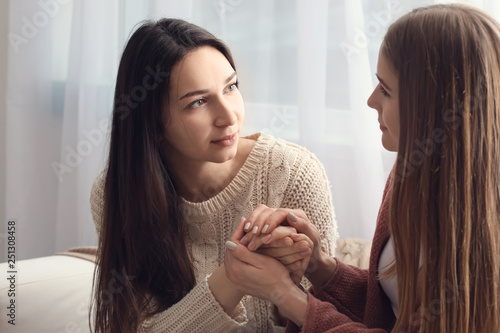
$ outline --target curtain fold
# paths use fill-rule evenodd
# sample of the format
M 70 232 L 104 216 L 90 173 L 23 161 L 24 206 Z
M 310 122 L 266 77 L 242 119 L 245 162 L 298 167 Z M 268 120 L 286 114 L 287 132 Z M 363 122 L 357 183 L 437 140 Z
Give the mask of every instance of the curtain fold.
M 62 129 L 61 116 L 57 111 L 56 89 L 51 80 L 53 65 L 51 61 L 53 49 L 53 24 L 49 15 L 34 1 L 11 1 L 9 9 L 9 41 L 7 74 L 6 121 L 6 210 L 2 215 L 2 226 L 6 224 L 7 219 L 16 219 L 16 258 L 22 259 L 52 252 L 56 236 L 55 232 L 57 207 L 56 203 L 58 183 L 51 168 L 51 162 L 59 158 Z
M 328 18 L 328 0 L 315 1 L 313 6 L 308 0 L 297 0 L 297 20 L 297 61 L 298 65 L 296 83 L 297 81 L 299 133 L 298 139 L 303 146 L 315 153 L 320 160 L 324 160 L 326 152 L 325 147 L 327 126 L 325 126 L 326 118 L 326 85 Z
M 375 74 L 379 47 L 387 27 L 395 19 L 413 8 L 431 4 L 437 1 L 337 0 L 294 1 L 284 0 L 109 0 L 9 0 L 9 17 L 6 130 L 6 211 L 1 214 L 5 220 L 15 218 L 18 224 L 17 259 L 24 259 L 48 255 L 76 246 L 96 245 L 97 239 L 90 212 L 89 197 L 93 180 L 106 166 L 109 126 L 117 67 L 125 43 L 139 21 L 164 17 L 182 18 L 204 27 L 225 41 L 233 52 L 246 108 L 245 135 L 261 130 L 306 147 L 318 156 L 324 165 L 332 186 L 333 199 L 341 237 L 356 237 L 371 239 L 385 180 L 394 160 L 394 154 L 385 152 L 381 145 L 376 112 L 366 106 L 366 101 L 375 85 Z M 479 7 L 500 19 L 500 6 L 496 0 L 464 1 Z
M 119 16 L 107 14 L 118 11 L 117 1 L 106 1 L 89 0 L 74 2 L 70 30 L 71 34 L 68 57 L 68 69 L 65 81 L 62 145 L 60 161 L 63 165 L 58 176 L 59 184 L 58 190 L 55 251 L 61 251 L 76 245 L 95 244 L 96 240 L 95 233 L 92 227 L 89 200 L 91 185 L 103 163 L 105 145 L 108 141 L 108 128 L 107 124 L 110 114 L 113 91 L 113 79 L 117 66 L 116 60 L 120 55 L 121 45 L 117 45 Z

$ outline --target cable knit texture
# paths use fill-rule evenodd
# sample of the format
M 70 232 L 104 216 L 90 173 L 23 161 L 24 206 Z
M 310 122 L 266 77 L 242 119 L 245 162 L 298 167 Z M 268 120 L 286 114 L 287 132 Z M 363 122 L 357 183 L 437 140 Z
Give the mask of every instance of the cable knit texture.
M 368 270 L 345 264 L 337 259 L 337 269 L 329 281 L 319 290 L 310 289 L 305 321 L 301 330 L 291 321 L 287 327 L 286 333 L 298 332 L 319 333 L 327 332 L 331 333 L 368 332 L 383 332 L 390 331 L 395 324 L 395 320 L 390 301 L 383 291 L 377 278 L 379 257 L 382 250 L 389 238 L 388 216 L 391 182 L 392 177 L 390 175 L 385 188 L 377 220 L 377 225 L 372 244 Z
M 146 320 L 141 326 L 141 332 L 283 332 L 284 328 L 278 326 L 273 304 L 246 295 L 231 315 L 226 314 L 209 289 L 207 279 L 224 261 L 225 249 L 224 244 L 230 237 L 237 226 L 242 216 L 247 217 L 259 203 L 271 207 L 298 208 L 303 209 L 313 223 L 317 226 L 322 238 L 322 246 L 327 253 L 333 255 L 338 236 L 328 179 L 323 167 L 314 155 L 302 147 L 262 133 L 258 133 L 248 137 L 256 142 L 246 161 L 230 184 L 216 195 L 205 201 L 195 203 L 182 199 L 182 209 L 187 225 L 186 242 L 192 258 L 197 282 L 196 286 L 180 301 L 169 309 Z M 90 199 L 93 216 L 98 235 L 102 223 L 104 178 L 104 171 L 94 182 Z M 207 184 L 205 195 L 215 188 Z

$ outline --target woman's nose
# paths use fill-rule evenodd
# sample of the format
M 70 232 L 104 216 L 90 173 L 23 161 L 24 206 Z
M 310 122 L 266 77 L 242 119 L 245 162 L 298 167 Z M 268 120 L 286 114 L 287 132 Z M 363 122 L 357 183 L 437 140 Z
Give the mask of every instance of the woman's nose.
M 372 93 L 369 97 L 367 101 L 367 105 L 371 108 L 372 108 L 378 111 L 379 105 L 376 94 L 377 92 L 377 88 L 376 86 Z
M 217 106 L 217 113 L 215 121 L 215 125 L 220 127 L 233 125 L 237 122 L 237 118 L 235 106 L 229 101 L 222 97 L 219 102 Z

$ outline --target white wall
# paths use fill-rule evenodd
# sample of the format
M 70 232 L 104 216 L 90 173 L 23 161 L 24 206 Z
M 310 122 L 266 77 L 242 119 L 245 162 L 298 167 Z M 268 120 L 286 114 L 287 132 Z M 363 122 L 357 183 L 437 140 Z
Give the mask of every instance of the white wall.
M 0 1 L 0 220 L 0 262 L 6 261 L 5 228 L 6 221 L 5 210 L 6 195 L 5 191 L 6 149 L 6 142 L 5 138 L 6 126 L 6 88 L 7 70 L 8 28 L 9 1 Z

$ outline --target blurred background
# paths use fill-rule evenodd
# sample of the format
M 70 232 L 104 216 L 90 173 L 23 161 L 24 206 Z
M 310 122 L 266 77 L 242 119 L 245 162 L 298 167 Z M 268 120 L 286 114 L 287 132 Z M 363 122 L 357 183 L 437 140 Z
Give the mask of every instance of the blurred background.
M 385 181 L 396 156 L 382 149 L 376 111 L 369 109 L 365 103 L 376 84 L 375 72 L 379 46 L 389 24 L 411 9 L 444 1 L 377 0 L 129 0 L 0 0 L 0 188 L 0 262 L 6 261 L 7 221 L 16 220 L 16 258 L 23 259 L 44 256 L 76 246 L 97 245 L 97 239 L 90 211 L 89 198 L 92 182 L 105 166 L 109 134 L 108 130 L 117 67 L 126 39 L 141 20 L 165 17 L 182 18 L 204 27 L 228 44 L 234 54 L 246 110 L 245 134 L 263 131 L 306 147 L 317 155 L 324 165 L 330 179 L 340 236 L 371 239 Z M 483 9 L 500 20 L 500 2 L 496 0 L 472 1 L 446 1 L 467 3 Z

